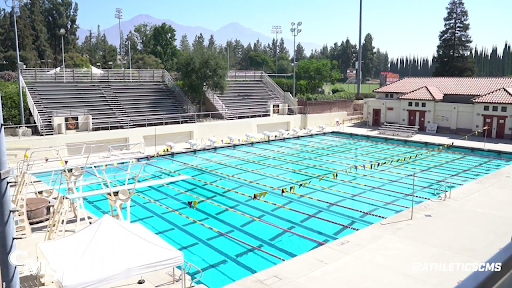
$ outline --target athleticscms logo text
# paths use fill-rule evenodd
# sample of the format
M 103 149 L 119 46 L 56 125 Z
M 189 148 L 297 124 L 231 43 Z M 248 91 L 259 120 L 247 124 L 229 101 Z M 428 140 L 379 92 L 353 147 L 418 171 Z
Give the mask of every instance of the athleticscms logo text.
M 411 268 L 412 272 L 421 272 L 423 271 L 430 272 L 434 271 L 439 272 L 464 272 L 487 271 L 493 271 L 497 272 L 501 271 L 502 267 L 502 263 L 413 263 Z

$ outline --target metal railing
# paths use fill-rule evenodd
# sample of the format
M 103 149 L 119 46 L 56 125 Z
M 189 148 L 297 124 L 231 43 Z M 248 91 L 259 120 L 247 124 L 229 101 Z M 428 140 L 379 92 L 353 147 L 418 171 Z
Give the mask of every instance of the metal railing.
M 43 123 L 38 112 L 36 105 L 35 105 L 28 89 L 22 76 L 20 74 L 20 81 L 25 91 L 27 100 L 27 103 L 35 121 L 39 132 L 40 130 L 41 132 L 41 126 Z
M 227 76 L 227 80 L 261 80 L 263 76 L 261 75 L 265 72 L 261 71 L 252 71 L 237 70 L 233 71 L 229 71 Z
M 221 114 L 222 114 L 223 118 L 228 119 L 230 115 L 228 114 L 228 110 L 227 108 L 217 96 L 214 92 L 209 89 L 206 89 L 205 92 L 206 97 L 207 97 Z
M 179 100 L 183 103 L 187 113 L 192 113 L 197 112 L 197 110 L 195 106 L 190 102 L 189 98 L 185 96 L 183 92 L 177 84 L 175 80 L 166 70 L 162 70 L 162 79 L 166 84 L 169 87 L 174 91 Z
M 26 68 L 21 71 L 22 75 L 26 82 L 91 82 L 116 81 L 139 82 L 161 82 L 165 70 L 161 69 L 106 69 L 102 70 L 82 69 L 78 69 L 68 68 L 64 70 L 59 68 L 55 69 L 37 68 Z
M 262 72 L 261 73 L 261 79 L 262 79 L 264 84 L 273 91 L 284 101 L 285 101 L 285 94 L 283 90 L 271 79 L 270 78 L 266 73 Z

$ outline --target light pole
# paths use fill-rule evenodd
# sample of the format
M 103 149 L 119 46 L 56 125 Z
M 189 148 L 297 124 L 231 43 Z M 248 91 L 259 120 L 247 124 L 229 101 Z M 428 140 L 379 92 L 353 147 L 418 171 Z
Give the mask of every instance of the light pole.
M 65 34 L 65 29 L 61 28 L 63 29 L 60 29 L 59 34 L 61 35 L 62 47 L 62 62 L 64 77 L 64 82 L 66 82 L 66 78 L 65 61 L 64 46 L 64 42 L 63 37 Z
M 15 8 L 20 6 L 23 1 L 24 0 L 12 0 L 12 4 L 10 7 L 14 8 L 13 9 L 14 24 L 15 36 L 16 55 L 17 59 L 17 65 L 16 65 L 18 69 L 17 74 L 18 72 L 18 88 L 20 104 L 20 111 L 21 125 L 24 126 L 25 124 L 24 114 L 23 99 L 22 89 L 21 78 L 21 70 L 23 66 L 23 65 L 20 61 L 19 53 L 18 38 L 17 24 L 16 17 L 16 13 Z M 5 0 L 6 6 L 10 6 L 7 4 L 7 0 Z
M 276 68 L 275 66 L 276 71 L 276 75 L 277 77 L 277 72 L 278 54 L 278 40 L 277 35 L 282 33 L 281 26 L 273 25 L 272 28 L 271 33 L 275 34 L 276 44 L 275 48 L 276 58 Z
M 296 25 L 295 22 L 292 22 L 291 24 L 292 28 L 289 30 L 291 31 L 294 38 L 294 54 L 293 73 L 293 96 L 295 99 L 296 89 L 296 53 L 295 38 L 302 30 L 299 28 L 302 24 L 302 22 L 298 21 L 296 28 L 295 25 Z
M 121 69 L 123 69 L 122 58 L 122 42 L 123 42 L 121 30 L 120 21 L 122 18 L 122 8 L 116 8 L 116 11 L 115 18 L 119 20 L 119 25 L 120 43 L 120 47 L 119 54 L 121 58 L 121 62 L 120 60 L 121 65 Z
M 131 72 L 132 67 L 131 50 L 131 36 L 132 36 L 130 32 L 128 35 L 128 45 L 129 61 L 130 78 L 130 81 L 132 81 L 132 70 Z
M 362 49 L 361 45 L 362 39 L 362 0 L 360 0 L 360 6 L 359 25 L 359 41 L 358 58 L 357 77 L 357 95 L 360 96 L 361 90 L 361 80 L 362 72 L 361 74 L 362 64 Z

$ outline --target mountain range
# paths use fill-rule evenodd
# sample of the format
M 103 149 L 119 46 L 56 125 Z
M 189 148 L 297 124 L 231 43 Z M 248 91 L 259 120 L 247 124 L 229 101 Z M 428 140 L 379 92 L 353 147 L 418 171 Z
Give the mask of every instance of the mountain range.
M 176 31 L 176 45 L 185 33 L 191 43 L 195 36 L 201 33 L 207 41 L 212 34 L 216 43 L 223 44 L 230 39 L 238 39 L 245 45 L 252 43 L 259 39 L 265 45 L 272 42 L 272 36 L 266 35 L 243 26 L 235 22 L 228 24 L 215 31 L 201 26 L 190 26 L 182 25 L 168 19 L 158 19 L 146 14 L 140 14 L 126 21 L 121 21 L 120 25 L 124 36 L 137 25 L 145 22 L 157 25 L 164 23 L 170 24 Z M 108 41 L 112 44 L 119 46 L 119 24 L 100 30 L 106 34 Z M 304 47 L 307 54 L 313 49 L 320 49 L 322 45 L 306 42 L 300 42 Z M 81 43 L 89 34 L 89 30 L 79 28 L 77 33 Z M 293 39 L 284 38 L 286 46 L 293 55 Z M 96 28 L 91 32 L 96 33 Z M 281 39 L 282 34 L 277 36 Z

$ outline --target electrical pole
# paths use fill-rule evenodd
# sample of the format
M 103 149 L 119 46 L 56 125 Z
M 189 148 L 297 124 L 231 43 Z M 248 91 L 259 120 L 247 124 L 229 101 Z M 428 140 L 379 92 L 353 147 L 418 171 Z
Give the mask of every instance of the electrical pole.
M 272 28 L 271 33 L 275 34 L 276 43 L 275 48 L 276 60 L 275 58 L 276 65 L 275 63 L 276 77 L 278 72 L 277 73 L 278 55 L 278 37 L 277 35 L 282 33 L 281 26 L 276 25 L 272 26 Z
M 361 44 L 362 40 L 362 0 L 360 0 L 360 6 L 359 25 L 359 43 L 358 58 L 357 77 L 357 95 L 360 96 L 361 90 L 361 79 L 362 75 L 361 71 L 362 67 L 362 48 Z
M 123 40 L 122 37 L 122 33 L 121 29 L 120 22 L 122 18 L 122 8 L 116 8 L 116 11 L 115 18 L 119 20 L 119 24 L 120 42 L 120 46 L 119 44 L 120 51 L 119 49 L 120 61 L 121 69 L 123 69 L 122 50 L 122 44 Z

